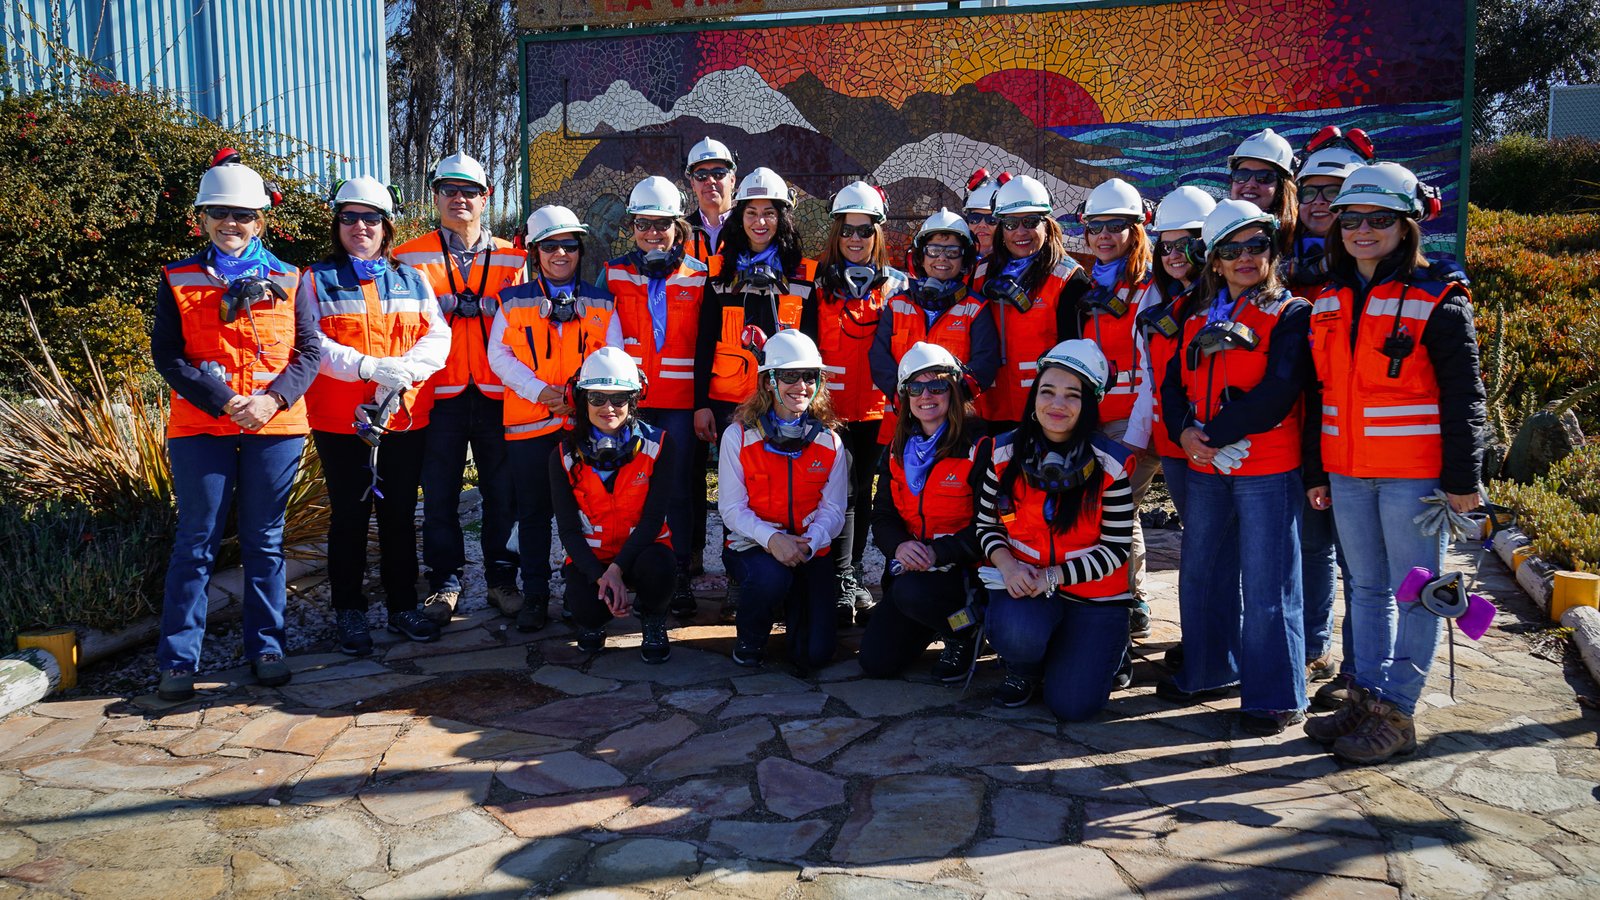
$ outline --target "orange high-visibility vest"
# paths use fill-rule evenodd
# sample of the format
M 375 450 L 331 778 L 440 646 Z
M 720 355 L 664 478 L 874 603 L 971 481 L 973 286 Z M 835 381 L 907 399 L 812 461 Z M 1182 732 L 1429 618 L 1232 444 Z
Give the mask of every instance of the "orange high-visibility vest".
M 815 517 L 835 461 L 842 449 L 838 436 L 827 428 L 817 428 L 801 452 L 796 456 L 778 452 L 767 447 L 760 430 L 735 423 L 740 430 L 742 440 L 740 456 L 749 508 L 760 519 L 794 535 L 802 535 Z M 823 556 L 831 551 L 827 544 L 814 550 L 814 556 Z
M 1144 385 L 1145 373 L 1138 363 L 1137 345 L 1135 340 L 1137 311 L 1146 291 L 1153 289 L 1153 276 L 1147 271 L 1139 281 L 1132 283 L 1120 281 L 1113 288 L 1115 295 L 1127 304 L 1127 311 L 1122 316 L 1112 316 L 1109 311 L 1096 315 L 1085 312 L 1080 313 L 1081 330 L 1084 337 L 1094 341 L 1100 348 L 1114 373 L 1114 383 L 1109 387 L 1100 403 L 1101 422 L 1114 422 L 1131 417 L 1138 390 Z
M 887 304 L 886 297 L 893 296 L 905 288 L 905 276 L 893 268 L 885 268 L 883 281 L 860 299 L 819 293 L 818 346 L 823 359 L 827 385 L 835 414 L 848 423 L 883 419 L 885 412 L 885 397 L 872 382 L 869 355 L 879 322 Z
M 711 399 L 727 402 L 738 403 L 753 395 L 756 389 L 758 363 L 753 353 L 744 348 L 742 338 L 745 325 L 744 308 L 742 303 L 721 307 L 720 328 L 711 363 L 712 372 L 708 393 Z M 806 258 L 801 260 L 796 272 L 790 273 L 789 284 L 790 292 L 776 297 L 776 319 L 781 328 L 798 328 L 805 298 L 810 296 L 816 265 L 814 260 Z M 709 264 L 708 277 L 714 278 L 721 273 L 722 256 L 715 256 Z
M 975 517 L 975 499 L 971 484 L 971 473 L 986 437 L 971 444 L 963 454 L 949 456 L 935 461 L 928 473 L 922 492 L 916 495 L 910 490 L 901 456 L 890 454 L 889 460 L 891 496 L 898 514 L 914 538 L 924 542 L 957 533 L 971 525 Z
M 649 381 L 650 388 L 641 403 L 642 408 L 683 410 L 692 409 L 694 401 L 694 372 L 699 313 L 707 276 L 707 267 L 697 259 L 686 256 L 665 280 L 667 309 L 665 341 L 657 351 L 648 296 L 648 277 L 638 270 L 637 254 L 630 253 L 607 263 L 604 279 L 613 299 L 623 337 L 623 347 Z
M 989 307 L 995 317 L 1001 345 L 1001 365 L 993 385 L 978 398 L 977 405 L 980 415 L 992 421 L 1013 422 L 1024 418 L 1026 400 L 1037 374 L 1037 359 L 1059 342 L 1056 311 L 1061 290 L 1081 266 L 1070 257 L 1064 257 L 1038 288 L 1028 294 L 1034 303 L 1025 314 L 1005 303 L 988 303 Z M 973 292 L 981 296 L 987 273 L 986 263 L 980 263 L 974 274 Z
M 632 457 L 615 471 L 607 483 L 580 456 L 564 447 L 560 452 L 561 463 L 575 497 L 586 542 L 602 563 L 609 563 L 615 559 L 639 522 L 665 433 L 635 419 L 632 424 L 640 443 Z M 655 542 L 671 547 L 671 530 L 664 521 Z
M 1169 437 L 1164 423 L 1161 402 L 1160 380 L 1164 377 L 1174 356 L 1181 355 L 1181 332 L 1169 337 L 1153 331 L 1147 335 L 1147 350 L 1156 384 L 1152 385 L 1153 400 L 1152 447 L 1160 457 L 1188 457 L 1182 447 Z M 1181 322 L 1188 302 L 1193 295 L 1186 291 L 1171 300 L 1170 314 L 1175 322 Z
M 379 358 L 403 356 L 429 331 L 430 325 L 424 311 L 427 287 L 419 271 L 402 264 L 393 266 L 382 284 L 359 279 L 350 263 L 319 262 L 308 269 L 301 295 L 317 305 L 320 330 L 335 342 Z M 310 423 L 318 431 L 353 434 L 356 406 L 374 402 L 379 386 L 370 382 L 340 380 L 320 373 L 306 394 Z M 425 427 L 433 399 L 423 386 L 406 392 L 400 412 L 390 421 L 389 428 L 402 431 Z
M 925 311 L 905 291 L 889 299 L 887 309 L 892 318 L 891 353 L 896 366 L 915 343 L 924 342 L 938 345 L 948 350 L 959 361 L 965 363 L 971 360 L 971 334 L 974 321 L 985 312 L 988 303 L 979 295 L 960 287 L 957 302 L 937 316 L 930 326 Z M 884 444 L 892 442 L 898 419 L 895 410 L 885 410 L 877 441 Z
M 1018 560 L 1034 566 L 1053 566 L 1080 555 L 1100 543 L 1104 493 L 1122 473 L 1130 453 L 1102 436 L 1095 441 L 1095 451 L 1100 463 L 1092 504 L 1087 497 L 1073 526 L 1065 533 L 1056 533 L 1049 524 L 1046 508 L 1050 493 L 1031 485 L 1021 472 L 1011 484 L 1009 494 L 1000 497 L 1000 520 L 1006 532 L 1009 549 Z M 1060 588 L 1076 597 L 1097 599 L 1126 595 L 1129 591 L 1127 565 L 1126 561 L 1101 579 Z M 1013 462 L 1015 431 L 996 438 L 991 464 L 998 479 Z
M 577 287 L 577 316 L 563 325 L 549 319 L 550 303 L 540 282 L 534 281 L 508 289 L 499 297 L 506 322 L 501 338 L 518 359 L 548 385 L 561 390 L 578 371 L 588 354 L 606 345 L 606 333 L 615 310 L 610 298 L 598 289 L 579 283 Z M 557 415 L 535 398 L 522 397 L 514 391 L 505 391 L 503 419 L 507 440 L 527 439 L 574 426 L 571 417 Z
M 442 231 L 436 230 L 406 242 L 395 250 L 396 259 L 419 270 L 434 290 L 441 312 L 452 330 L 452 342 L 446 366 L 431 377 L 427 386 L 434 397 L 442 399 L 459 395 L 470 382 L 486 396 L 497 399 L 504 393 L 503 385 L 490 367 L 487 354 L 487 342 L 502 290 L 523 282 L 527 253 L 498 238 L 493 238 L 493 247 L 476 254 L 469 278 L 463 278 L 452 256 L 446 251 Z M 456 291 L 470 289 L 482 299 L 480 316 L 470 318 L 458 315 Z

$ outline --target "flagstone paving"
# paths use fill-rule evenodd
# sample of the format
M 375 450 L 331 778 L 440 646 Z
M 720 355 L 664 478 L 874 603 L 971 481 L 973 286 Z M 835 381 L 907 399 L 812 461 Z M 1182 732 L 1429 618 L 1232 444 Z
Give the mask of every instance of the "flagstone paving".
M 1093 722 L 1060 725 L 1038 705 L 1010 712 L 988 706 L 1000 671 L 988 660 L 968 691 L 935 684 L 927 673 L 933 652 L 903 681 L 867 681 L 848 656 L 807 678 L 793 677 L 777 636 L 766 668 L 752 673 L 728 662 L 733 629 L 716 623 L 715 578 L 707 579 L 698 622 L 674 629 L 674 657 L 662 667 L 642 663 L 631 623 L 614 624 L 611 649 L 589 660 L 558 622 L 530 638 L 483 609 L 462 615 L 433 646 L 385 641 L 367 661 L 317 651 L 294 656 L 295 682 L 277 691 L 252 685 L 245 670 L 205 676 L 214 686 L 190 704 L 166 704 L 153 697 L 78 697 L 39 704 L 0 722 L 0 895 L 177 898 L 524 896 L 607 897 L 1183 897 L 1287 894 L 1322 897 L 1600 897 L 1600 756 L 1594 686 L 1580 668 L 1547 658 L 1538 614 L 1494 559 L 1483 590 L 1501 605 L 1495 628 L 1481 644 L 1457 646 L 1456 701 L 1452 703 L 1444 650 L 1425 694 L 1418 754 L 1379 768 L 1343 768 L 1296 728 L 1271 740 L 1244 736 L 1233 722 L 1236 699 L 1177 709 L 1152 696 L 1162 651 L 1176 638 L 1176 532 L 1150 532 L 1155 634 L 1140 645 L 1135 684 Z

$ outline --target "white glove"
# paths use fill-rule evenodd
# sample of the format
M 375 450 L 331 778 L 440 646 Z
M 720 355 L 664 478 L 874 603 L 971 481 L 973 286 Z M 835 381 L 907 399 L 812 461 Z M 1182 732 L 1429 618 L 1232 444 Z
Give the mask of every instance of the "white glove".
M 1424 535 L 1435 535 L 1447 529 L 1452 540 L 1476 539 L 1481 535 L 1482 525 L 1466 515 L 1454 511 L 1449 502 L 1448 495 L 1441 489 L 1436 488 L 1432 496 L 1420 498 L 1425 507 L 1424 512 L 1414 517 L 1413 521 Z
M 1004 591 L 1006 588 L 1003 574 L 997 567 L 989 566 L 981 566 L 978 570 L 979 577 L 984 587 L 991 590 Z
M 412 375 L 405 363 L 398 358 L 383 358 L 378 360 L 370 379 L 384 388 L 405 390 L 410 388 L 414 382 Z
M 371 356 L 363 356 L 358 364 L 358 376 L 361 381 L 370 381 L 379 362 L 379 358 Z
M 1213 460 L 1213 465 L 1223 474 L 1229 474 L 1233 469 L 1238 467 L 1249 454 L 1251 443 L 1248 438 L 1244 438 L 1226 445 L 1219 449 Z

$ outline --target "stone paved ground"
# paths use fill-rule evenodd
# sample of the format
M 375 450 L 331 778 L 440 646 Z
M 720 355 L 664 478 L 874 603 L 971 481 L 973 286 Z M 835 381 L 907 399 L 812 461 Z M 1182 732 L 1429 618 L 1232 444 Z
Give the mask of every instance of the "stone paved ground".
M 1576 698 L 1597 693 L 1587 678 L 1535 653 L 1536 613 L 1493 560 L 1488 589 L 1504 611 L 1483 644 L 1458 649 L 1458 703 L 1451 704 L 1442 663 L 1428 689 L 1423 746 L 1414 759 L 1374 769 L 1342 769 L 1296 729 L 1270 741 L 1236 734 L 1229 702 L 1176 710 L 1151 696 L 1160 653 L 1175 636 L 1176 532 L 1152 532 L 1157 624 L 1131 688 L 1096 722 L 1059 726 L 1036 707 L 1003 713 L 987 703 L 1000 675 L 989 665 L 967 695 L 927 681 L 925 665 L 906 682 L 867 682 L 851 660 L 799 681 L 776 663 L 754 674 L 727 661 L 732 628 L 712 624 L 716 602 L 702 599 L 702 624 L 675 629 L 672 661 L 647 668 L 631 649 L 638 637 L 619 628 L 607 653 L 585 662 L 561 625 L 523 636 L 481 610 L 458 619 L 434 646 L 386 642 L 370 661 L 321 652 L 295 657 L 296 681 L 279 691 L 251 686 L 244 672 L 222 673 L 198 701 L 172 707 L 147 696 L 47 702 L 0 722 L 0 897 L 426 897 L 435 896 L 1012 897 L 1289 895 L 1319 897 L 1600 897 L 1600 770 L 1595 713 Z

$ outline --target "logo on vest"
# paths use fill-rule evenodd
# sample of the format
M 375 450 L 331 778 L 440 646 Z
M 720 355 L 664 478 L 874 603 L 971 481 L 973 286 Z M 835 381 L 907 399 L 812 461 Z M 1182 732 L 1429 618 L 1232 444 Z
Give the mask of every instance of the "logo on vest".
M 955 472 L 945 474 L 942 484 L 949 486 L 955 486 L 960 483 L 960 479 Z
M 808 469 L 811 471 L 819 471 L 823 469 L 823 463 L 820 459 L 815 459 L 810 462 Z
M 632 481 L 632 485 L 638 485 L 646 483 L 648 479 L 646 473 L 642 472 L 637 472 Z

